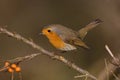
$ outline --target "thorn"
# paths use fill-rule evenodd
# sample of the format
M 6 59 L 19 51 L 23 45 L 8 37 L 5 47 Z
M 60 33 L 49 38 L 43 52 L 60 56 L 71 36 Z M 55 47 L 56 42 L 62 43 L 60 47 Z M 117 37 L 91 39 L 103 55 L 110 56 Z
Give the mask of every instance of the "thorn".
M 108 45 L 105 45 L 105 47 L 108 52 L 113 59 L 116 60 L 115 56 L 113 54 L 109 48 Z
M 115 66 L 119 66 L 120 64 L 119 63 L 119 59 L 114 56 L 112 52 L 109 48 L 108 45 L 105 45 L 105 47 L 108 52 L 113 59 L 112 64 L 117 65 Z

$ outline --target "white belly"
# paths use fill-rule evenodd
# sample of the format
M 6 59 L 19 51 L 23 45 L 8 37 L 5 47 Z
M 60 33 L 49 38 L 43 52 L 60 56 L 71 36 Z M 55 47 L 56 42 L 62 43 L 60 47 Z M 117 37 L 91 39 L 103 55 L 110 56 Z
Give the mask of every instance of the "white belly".
M 65 51 L 69 51 L 77 49 L 76 47 L 70 44 L 65 43 L 65 47 L 59 49 Z

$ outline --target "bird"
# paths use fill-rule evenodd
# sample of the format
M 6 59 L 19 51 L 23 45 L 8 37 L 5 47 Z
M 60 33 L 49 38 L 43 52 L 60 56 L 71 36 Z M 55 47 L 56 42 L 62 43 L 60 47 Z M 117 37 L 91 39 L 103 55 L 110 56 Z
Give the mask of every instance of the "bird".
M 65 26 L 58 24 L 53 24 L 45 26 L 44 27 L 42 30 L 42 33 L 41 34 L 45 35 L 48 39 L 51 44 L 57 49 L 63 51 L 69 51 L 76 50 L 78 47 L 77 46 L 88 49 L 90 48 L 83 42 L 83 40 L 89 31 L 98 25 L 102 22 L 103 22 L 103 21 L 99 19 L 95 19 L 95 20 L 89 23 L 89 24 L 77 31 L 74 30 Z

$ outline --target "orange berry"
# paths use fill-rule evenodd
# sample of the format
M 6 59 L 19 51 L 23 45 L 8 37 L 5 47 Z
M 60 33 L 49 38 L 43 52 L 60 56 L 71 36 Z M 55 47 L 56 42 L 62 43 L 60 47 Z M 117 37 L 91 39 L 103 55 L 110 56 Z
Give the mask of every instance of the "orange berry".
M 16 72 L 20 72 L 21 70 L 21 68 L 20 67 L 16 67 L 15 70 Z
M 16 68 L 18 66 L 16 64 L 12 64 L 11 66 L 12 68 Z
M 8 68 L 8 72 L 12 72 L 11 73 L 15 71 L 11 68 Z
M 6 67 L 10 65 L 10 63 L 9 62 L 5 62 L 5 65 Z

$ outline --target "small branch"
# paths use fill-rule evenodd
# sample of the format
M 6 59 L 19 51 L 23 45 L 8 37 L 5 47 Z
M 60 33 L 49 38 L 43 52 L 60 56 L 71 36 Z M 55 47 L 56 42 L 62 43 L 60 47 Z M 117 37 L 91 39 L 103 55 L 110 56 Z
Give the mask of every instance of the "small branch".
M 106 75 L 106 67 L 101 71 L 100 75 L 98 76 L 98 80 L 106 80 L 108 76 L 110 77 L 112 75 L 114 76 L 114 74 L 113 73 L 116 71 L 116 69 L 120 68 L 120 60 L 119 60 L 120 55 L 118 55 L 118 57 L 115 57 L 112 52 L 106 44 L 105 47 L 112 59 L 111 63 L 109 63 L 107 64 L 107 75 Z M 112 64 L 111 64 L 112 63 Z
M 41 54 L 42 53 L 37 53 L 29 55 L 22 57 L 18 57 L 14 59 L 8 60 L 7 61 L 12 64 L 14 64 L 12 63 L 18 64 L 25 61 L 30 60 L 37 56 Z M 0 72 L 7 70 L 8 68 L 7 67 L 9 66 L 5 66 L 1 68 L 0 67 Z
M 111 57 L 115 60 L 116 58 L 115 57 L 109 48 L 108 45 L 105 45 L 106 50 L 107 50 Z
M 83 78 L 83 77 L 87 78 L 87 75 L 77 75 L 79 76 L 74 76 L 74 78 Z
M 114 56 L 112 52 L 106 44 L 105 47 L 108 52 L 112 58 L 113 59 L 112 62 L 114 65 L 120 67 L 120 62 L 118 58 Z
M 14 72 L 12 72 L 11 76 L 11 80 L 14 80 Z
M 106 59 L 104 59 L 105 63 L 106 73 L 106 80 L 109 80 L 109 73 L 108 64 Z
M 98 79 L 99 80 L 107 80 L 108 75 L 110 77 L 112 75 L 111 71 L 115 71 L 116 69 L 116 67 L 110 63 L 108 63 L 107 66 L 107 70 L 108 72 L 106 74 L 106 65 L 105 68 L 103 68 L 99 74 Z
M 88 77 L 89 77 L 93 79 L 93 80 L 97 80 L 97 78 L 90 74 L 88 71 L 84 70 L 73 63 L 64 58 L 64 57 L 56 55 L 55 54 L 44 49 L 33 42 L 27 39 L 16 33 L 13 33 L 4 28 L 0 27 L 0 32 L 8 35 L 9 36 L 10 36 L 17 39 L 18 40 L 22 41 L 27 44 L 28 44 L 32 47 L 38 50 L 44 54 L 50 57 L 62 62 L 68 66 L 72 68 L 78 72 L 86 75 L 87 73 Z

